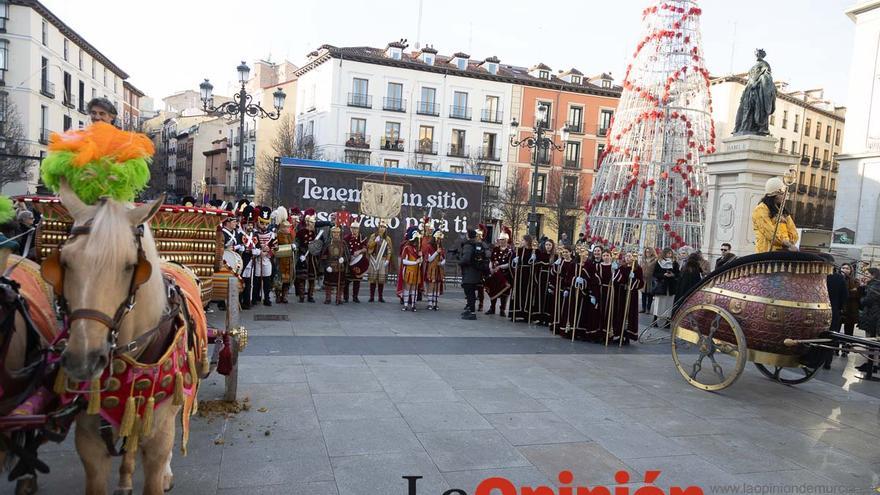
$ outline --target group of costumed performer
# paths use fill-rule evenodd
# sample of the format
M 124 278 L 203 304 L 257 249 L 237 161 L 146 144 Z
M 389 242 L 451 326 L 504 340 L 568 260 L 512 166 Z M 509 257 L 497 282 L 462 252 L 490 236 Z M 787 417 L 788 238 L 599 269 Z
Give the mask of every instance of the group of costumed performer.
M 509 269 L 512 295 L 508 317 L 512 320 L 533 323 L 549 327 L 553 332 L 566 338 L 578 339 L 607 344 L 625 345 L 638 338 L 638 293 L 645 285 L 642 269 L 633 253 L 613 251 L 596 247 L 592 253 L 584 244 L 574 250 L 568 245 L 555 246 L 551 241 L 545 241 L 542 248 L 527 234 L 513 251 Z M 493 249 L 493 258 L 496 251 L 506 249 L 507 240 L 499 238 L 499 245 Z
M 426 216 L 422 218 L 417 226 L 412 226 L 407 229 L 399 255 L 401 260 L 398 272 L 397 294 L 403 311 L 416 311 L 415 303 L 424 299 L 427 303 L 426 309 L 437 311 L 439 298 L 443 294 L 445 287 L 446 250 L 443 246 L 444 234 L 441 230 L 434 230 L 434 220 Z

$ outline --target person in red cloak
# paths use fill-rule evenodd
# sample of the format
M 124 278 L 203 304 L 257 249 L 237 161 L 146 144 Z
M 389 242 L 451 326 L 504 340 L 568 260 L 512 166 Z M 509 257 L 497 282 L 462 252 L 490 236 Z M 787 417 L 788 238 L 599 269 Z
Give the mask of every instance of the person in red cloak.
M 442 244 L 444 235 L 441 230 L 434 231 L 432 242 L 432 251 L 424 260 L 426 278 L 425 279 L 425 296 L 428 302 L 427 309 L 437 311 L 439 296 L 443 294 L 444 289 L 445 275 L 446 254 Z
M 422 255 L 419 249 L 420 241 L 420 235 L 417 227 L 413 226 L 408 229 L 406 233 L 404 245 L 400 255 L 400 264 L 398 274 L 398 279 L 399 295 L 404 301 L 402 311 L 416 311 L 415 304 L 419 288 L 422 286 L 422 264 L 423 260 Z

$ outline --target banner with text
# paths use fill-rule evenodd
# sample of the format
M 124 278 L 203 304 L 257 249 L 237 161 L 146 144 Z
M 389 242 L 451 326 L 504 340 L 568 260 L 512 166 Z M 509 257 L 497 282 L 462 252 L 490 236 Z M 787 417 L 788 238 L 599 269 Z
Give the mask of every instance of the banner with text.
M 482 199 L 483 176 L 407 169 L 387 169 L 382 167 L 291 158 L 281 158 L 281 202 L 288 207 L 296 206 L 303 210 L 314 207 L 319 220 L 328 220 L 330 214 L 339 210 L 344 204 L 352 216 L 360 215 L 361 190 L 363 182 L 378 182 L 402 186 L 401 211 L 397 217 L 387 219 L 389 232 L 398 248 L 408 226 L 416 225 L 425 214 L 435 220 L 435 228 L 444 231 L 446 239 L 443 245 L 450 247 L 471 227 L 478 226 Z M 366 235 L 374 231 L 379 220 L 365 215 L 361 220 L 361 231 Z

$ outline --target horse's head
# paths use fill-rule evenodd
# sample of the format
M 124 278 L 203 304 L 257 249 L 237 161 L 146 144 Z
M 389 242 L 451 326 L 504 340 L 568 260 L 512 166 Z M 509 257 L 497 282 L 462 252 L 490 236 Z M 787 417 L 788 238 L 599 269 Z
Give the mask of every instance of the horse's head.
M 52 285 L 66 307 L 70 329 L 67 345 L 62 355 L 62 365 L 70 377 L 76 380 L 87 381 L 98 377 L 109 362 L 113 343 L 130 341 L 135 335 L 138 322 L 134 312 L 126 316 L 133 302 L 136 291 L 147 283 L 154 290 L 162 291 L 158 256 L 147 223 L 161 205 L 163 198 L 135 207 L 108 198 L 93 206 L 84 204 L 62 180 L 60 191 L 61 200 L 75 222 L 70 237 L 58 254 L 47 259 L 43 265 L 43 275 Z M 149 308 L 156 306 L 155 294 L 143 295 L 138 301 Z

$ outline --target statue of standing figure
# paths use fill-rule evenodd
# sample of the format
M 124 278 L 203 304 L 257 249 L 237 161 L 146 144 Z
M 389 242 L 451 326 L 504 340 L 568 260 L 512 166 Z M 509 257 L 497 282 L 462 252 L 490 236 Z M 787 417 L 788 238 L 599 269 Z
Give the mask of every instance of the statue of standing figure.
M 772 78 L 770 65 L 764 59 L 767 53 L 762 49 L 757 49 L 755 53 L 757 61 L 750 70 L 747 84 L 741 98 L 736 117 L 736 123 L 733 135 L 769 135 L 769 119 L 775 110 L 776 88 Z

